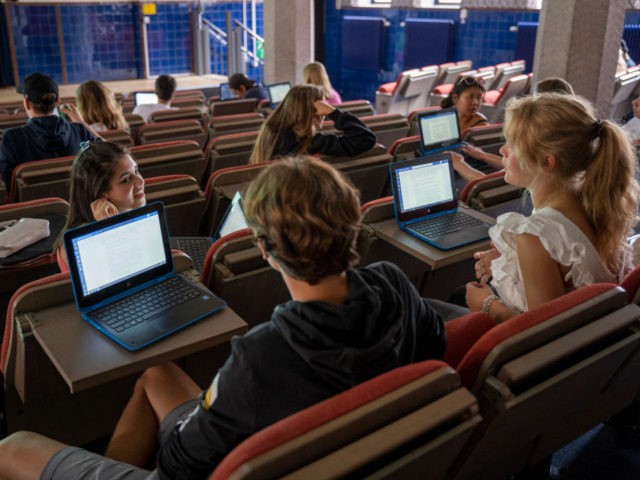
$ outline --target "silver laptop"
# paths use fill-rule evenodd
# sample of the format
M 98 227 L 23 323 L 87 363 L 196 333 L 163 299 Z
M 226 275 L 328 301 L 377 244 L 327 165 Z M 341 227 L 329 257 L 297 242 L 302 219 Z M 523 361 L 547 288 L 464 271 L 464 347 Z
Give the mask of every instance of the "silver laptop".
M 194 266 L 201 273 L 209 248 L 214 241 L 226 235 L 247 227 L 247 225 L 242 208 L 242 198 L 240 192 L 236 192 L 224 216 L 219 228 L 214 237 L 171 237 L 171 247 L 183 251 L 193 260 Z
M 283 82 L 281 83 L 272 84 L 267 86 L 268 95 L 270 100 L 270 105 L 272 109 L 276 109 L 282 101 L 288 92 L 291 88 L 291 82 Z
M 159 340 L 225 307 L 225 302 L 203 287 L 193 283 L 174 271 L 164 209 L 162 202 L 154 202 L 143 207 L 67 231 L 64 236 L 64 241 L 76 304 L 83 318 L 105 335 L 129 350 L 138 350 Z
M 152 92 L 134 92 L 134 102 L 135 106 L 146 104 L 158 104 L 158 98 L 156 94 Z
M 450 153 L 441 153 L 409 160 L 392 163 L 390 169 L 396 219 L 400 229 L 442 250 L 448 250 L 488 238 L 488 230 L 490 225 L 458 209 L 458 202 L 454 184 L 454 174 Z

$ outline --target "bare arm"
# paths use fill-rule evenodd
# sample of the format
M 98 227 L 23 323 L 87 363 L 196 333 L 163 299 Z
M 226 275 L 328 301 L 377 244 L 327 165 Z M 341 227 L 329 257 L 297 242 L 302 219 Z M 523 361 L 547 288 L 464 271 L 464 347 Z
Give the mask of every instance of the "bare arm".
M 483 177 L 484 175 L 483 173 L 473 168 L 465 162 L 462 156 L 454 152 L 447 152 L 451 154 L 454 169 L 462 178 L 469 182 L 475 179 Z
M 483 161 L 492 167 L 499 170 L 503 168 L 502 162 L 502 158 L 503 157 L 486 152 L 480 148 L 466 143 L 461 148 L 462 152 L 470 156 L 475 159 Z

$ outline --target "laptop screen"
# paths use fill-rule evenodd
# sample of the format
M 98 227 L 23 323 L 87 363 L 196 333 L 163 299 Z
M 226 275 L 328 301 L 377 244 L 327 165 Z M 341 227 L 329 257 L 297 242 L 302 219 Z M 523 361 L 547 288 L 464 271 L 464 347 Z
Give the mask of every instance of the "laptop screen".
M 74 229 L 66 232 L 64 238 L 69 267 L 79 308 L 86 308 L 146 282 L 170 273 L 173 269 L 167 229 L 162 204 L 157 202 L 147 206 Z
M 404 222 L 437 212 L 452 210 L 457 207 L 457 200 L 453 180 L 453 170 L 449 154 L 440 154 L 427 157 L 422 157 L 401 162 L 397 162 L 391 165 L 391 176 L 396 214 L 399 221 Z
M 134 105 L 151 104 L 158 104 L 158 98 L 156 94 L 151 92 L 134 92 Z
M 240 192 L 236 192 L 219 228 L 217 238 L 219 238 L 234 232 L 248 227 L 242 208 L 242 200 Z
M 224 84 L 220 84 L 220 100 L 228 100 L 235 99 L 237 98 L 233 92 L 232 91 L 228 83 L 222 83 Z
M 289 82 L 280 83 L 274 84 L 268 86 L 268 93 L 272 107 L 275 108 L 280 104 L 288 92 L 291 88 L 291 84 Z
M 418 124 L 421 143 L 421 149 L 424 153 L 434 150 L 461 143 L 460 133 L 457 116 L 455 108 L 438 110 L 434 112 L 426 112 L 418 116 Z

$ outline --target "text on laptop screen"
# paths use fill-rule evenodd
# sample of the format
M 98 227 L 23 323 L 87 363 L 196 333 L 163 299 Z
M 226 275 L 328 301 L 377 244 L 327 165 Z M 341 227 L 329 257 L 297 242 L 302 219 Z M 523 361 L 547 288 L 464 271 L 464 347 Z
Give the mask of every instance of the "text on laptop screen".
M 457 143 L 459 140 L 459 133 L 456 113 L 453 109 L 441 114 L 429 115 L 420 118 L 420 136 L 423 143 L 423 147 L 428 147 L 432 145 L 445 145 L 448 143 Z
M 160 219 L 158 212 L 150 212 L 149 214 L 73 239 L 73 252 L 78 268 L 82 289 L 85 296 L 96 292 L 158 266 L 166 263 Z
M 401 168 L 396 171 L 396 186 L 400 203 L 400 209 L 402 213 L 441 203 L 453 201 L 454 197 L 450 176 L 449 160 L 440 160 L 429 163 Z
M 224 219 L 222 224 L 219 229 L 218 237 L 222 237 L 226 235 L 242 229 L 248 226 L 242 209 L 241 196 L 239 192 L 236 192 Z
M 222 100 L 226 100 L 235 99 L 236 97 L 235 95 L 230 88 L 228 83 L 225 83 L 220 85 L 220 99 Z
M 155 93 L 147 92 L 135 92 L 134 95 L 134 101 L 135 105 L 152 104 L 158 104 L 158 98 Z
M 275 105 L 279 104 L 284 98 L 292 86 L 288 83 L 279 83 L 281 84 L 276 84 L 268 86 L 268 91 L 271 103 Z

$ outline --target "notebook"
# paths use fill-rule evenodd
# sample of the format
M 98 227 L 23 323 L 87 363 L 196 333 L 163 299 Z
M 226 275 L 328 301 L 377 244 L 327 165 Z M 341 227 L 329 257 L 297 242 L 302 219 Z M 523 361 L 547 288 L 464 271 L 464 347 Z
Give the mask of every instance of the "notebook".
M 283 83 L 278 83 L 267 86 L 268 96 L 269 94 L 270 105 L 272 109 L 276 109 L 282 101 L 288 92 L 291 88 L 291 82 L 281 82 Z
M 462 145 L 462 140 L 460 134 L 459 124 L 455 107 L 433 111 L 429 111 L 419 114 L 417 120 L 420 139 L 420 150 L 423 155 L 449 150 L 458 151 Z
M 191 257 L 197 270 L 201 272 L 208 251 L 214 240 L 216 240 L 228 234 L 247 227 L 247 225 L 242 208 L 242 198 L 240 192 L 236 192 L 223 218 L 219 228 L 214 237 L 171 237 L 171 248 L 178 249 L 184 252 Z
M 226 303 L 206 289 L 193 283 L 174 271 L 164 209 L 162 202 L 154 202 L 143 207 L 67 231 L 64 236 L 64 241 L 76 304 L 83 318 L 105 335 L 128 350 L 135 351 L 153 343 L 225 307 Z
M 237 98 L 233 92 L 232 91 L 228 83 L 222 83 L 224 84 L 220 84 L 220 100 L 225 101 L 223 100 L 227 100 L 236 99 Z
M 152 92 L 134 92 L 134 102 L 135 106 L 146 104 L 158 104 L 158 98 L 156 94 Z
M 458 203 L 454 185 L 454 174 L 450 153 L 442 153 L 390 164 L 390 170 L 396 219 L 400 229 L 442 250 L 447 250 L 488 238 L 488 230 L 490 225 L 458 209 Z

